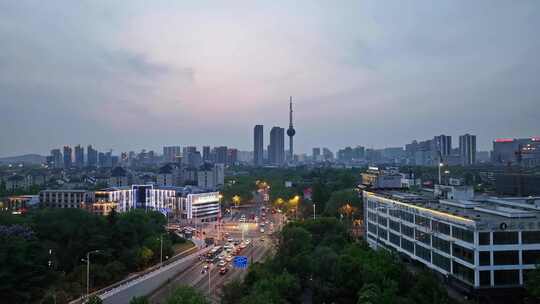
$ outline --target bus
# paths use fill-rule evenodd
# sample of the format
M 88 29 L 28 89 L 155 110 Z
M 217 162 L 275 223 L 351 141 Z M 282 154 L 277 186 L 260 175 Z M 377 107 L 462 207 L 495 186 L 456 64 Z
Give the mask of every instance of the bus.
M 207 254 L 207 262 L 212 262 L 216 260 L 219 254 L 223 251 L 223 247 L 222 246 L 218 246 L 210 250 Z

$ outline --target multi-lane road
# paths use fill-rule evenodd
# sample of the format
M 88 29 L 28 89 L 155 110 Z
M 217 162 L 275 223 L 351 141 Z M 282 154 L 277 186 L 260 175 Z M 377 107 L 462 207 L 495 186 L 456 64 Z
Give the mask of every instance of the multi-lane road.
M 249 263 L 258 262 L 273 251 L 274 247 L 274 243 L 271 237 L 271 232 L 280 229 L 280 225 L 283 221 L 280 214 L 275 214 L 267 213 L 269 224 L 265 226 L 265 233 L 261 232 L 259 223 L 249 220 L 250 215 L 254 214 L 260 216 L 260 206 L 253 206 L 255 207 L 236 210 L 230 215 L 224 218 L 222 224 L 219 228 L 211 226 L 205 228 L 207 236 L 217 235 L 218 229 L 221 233 L 224 239 L 218 241 L 218 246 L 227 243 L 227 237 L 237 240 L 247 239 L 251 240 L 250 244 L 240 252 L 240 255 L 248 257 Z M 169 294 L 179 285 L 186 285 L 193 286 L 204 294 L 214 303 L 218 302 L 223 285 L 235 279 L 240 278 L 247 273 L 247 269 L 236 269 L 229 263 L 227 264 L 228 272 L 220 275 L 218 266 L 210 264 L 210 271 L 203 272 L 203 268 L 206 262 L 197 260 L 191 265 L 167 283 L 156 290 L 150 296 L 150 302 L 155 304 L 158 303 L 164 303 Z M 248 222 L 244 223 L 240 222 L 240 218 L 242 214 L 248 218 Z M 271 230 L 269 226 L 274 227 Z

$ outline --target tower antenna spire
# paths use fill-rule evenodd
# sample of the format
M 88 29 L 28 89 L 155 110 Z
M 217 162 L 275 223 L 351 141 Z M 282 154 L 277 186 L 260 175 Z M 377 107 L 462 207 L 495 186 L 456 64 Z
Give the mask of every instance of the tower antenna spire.
M 289 161 L 292 162 L 294 161 L 293 139 L 293 137 L 296 133 L 293 125 L 293 115 L 292 96 L 290 96 L 290 104 L 289 127 L 287 131 L 287 135 L 289 136 Z

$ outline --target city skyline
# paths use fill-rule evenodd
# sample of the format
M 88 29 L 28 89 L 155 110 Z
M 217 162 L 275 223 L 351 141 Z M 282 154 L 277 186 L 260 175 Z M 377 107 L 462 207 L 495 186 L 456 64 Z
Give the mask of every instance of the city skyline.
M 120 2 L 86 3 L 57 1 L 40 6 L 22 2 L 0 4 L 1 36 L 4 47 L 0 55 L 0 156 L 10 156 L 31 153 L 45 154 L 54 147 L 94 142 L 101 150 L 127 151 L 145 148 L 159 151 L 163 145 L 224 145 L 250 150 L 253 124 L 287 127 L 288 96 L 295 96 L 295 126 L 300 132 L 295 138 L 295 151 L 309 153 L 312 147 L 325 146 L 333 150 L 346 146 L 362 145 L 368 147 L 402 146 L 414 139 L 427 139 L 436 134 L 460 135 L 468 133 L 477 135 L 478 150 L 488 150 L 494 138 L 538 136 L 539 63 L 535 58 L 540 49 L 540 42 L 535 37 L 540 7 L 538 2 L 503 3 L 454 1 L 434 4 L 411 3 L 406 7 L 373 1 L 341 3 L 307 2 L 297 6 L 289 3 L 242 3 L 236 7 L 211 3 Z M 68 12 L 58 19 L 58 11 Z

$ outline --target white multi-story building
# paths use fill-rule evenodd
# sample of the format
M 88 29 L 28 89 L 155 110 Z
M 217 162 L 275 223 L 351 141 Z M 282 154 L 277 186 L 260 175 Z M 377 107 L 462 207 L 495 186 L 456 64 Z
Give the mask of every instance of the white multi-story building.
M 486 289 L 522 287 L 528 271 L 535 268 L 535 264 L 540 263 L 540 198 L 525 198 L 503 199 L 487 197 L 469 200 L 441 200 L 427 199 L 416 195 L 393 191 L 364 191 L 363 196 L 365 209 L 366 239 L 373 248 L 381 247 L 395 251 L 421 263 L 448 278 L 458 286 L 463 287 L 472 292 L 479 293 Z
M 41 207 L 50 208 L 83 208 L 85 204 L 91 202 L 93 199 L 93 194 L 91 191 L 81 190 L 44 190 L 39 192 L 39 201 Z

